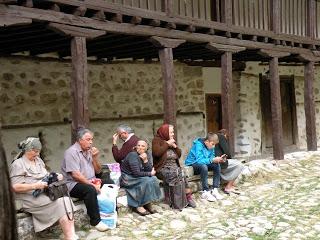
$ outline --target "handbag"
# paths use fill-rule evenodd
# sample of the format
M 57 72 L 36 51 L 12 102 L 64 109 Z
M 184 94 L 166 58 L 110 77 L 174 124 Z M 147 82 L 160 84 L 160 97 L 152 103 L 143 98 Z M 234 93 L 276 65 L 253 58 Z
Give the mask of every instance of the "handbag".
M 48 197 L 53 201 L 58 199 L 59 198 L 70 195 L 69 194 L 68 191 L 66 184 L 66 182 L 62 180 L 63 181 L 57 181 L 52 183 L 48 185 L 47 192 Z
M 72 214 L 70 218 L 67 208 L 66 203 L 65 197 L 64 199 L 63 197 L 63 201 L 66 214 L 69 220 L 73 220 L 74 218 L 74 213 L 73 204 L 65 181 L 63 180 L 59 181 L 57 181 L 50 183 L 46 189 L 46 193 L 50 199 L 50 200 L 54 201 L 65 196 L 69 198 Z

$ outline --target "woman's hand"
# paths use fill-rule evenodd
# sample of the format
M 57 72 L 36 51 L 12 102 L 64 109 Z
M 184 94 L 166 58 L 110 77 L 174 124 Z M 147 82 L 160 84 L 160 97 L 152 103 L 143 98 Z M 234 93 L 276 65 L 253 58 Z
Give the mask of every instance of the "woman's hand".
M 168 145 L 174 148 L 178 147 L 177 146 L 174 139 L 172 139 L 174 138 L 170 139 L 167 141 L 166 141 Z
M 156 174 L 156 172 L 154 168 L 152 168 L 151 172 L 151 176 L 155 176 Z
M 146 153 L 144 153 L 146 152 L 142 153 L 138 156 L 141 158 L 143 162 L 143 163 L 147 163 L 148 162 L 148 158 Z
M 42 182 L 37 182 L 33 184 L 32 185 L 32 189 L 34 190 L 39 189 L 43 189 L 47 187 L 48 186 L 47 182 L 44 182 L 40 181 Z
M 63 175 L 59 173 L 57 173 L 57 177 L 58 181 L 59 181 L 63 180 Z

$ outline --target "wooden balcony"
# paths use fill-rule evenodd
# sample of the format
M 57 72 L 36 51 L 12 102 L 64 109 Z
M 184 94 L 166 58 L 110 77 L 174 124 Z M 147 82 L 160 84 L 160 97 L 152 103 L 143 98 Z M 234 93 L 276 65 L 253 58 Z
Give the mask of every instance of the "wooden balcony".
M 7 28 L 2 29 L 3 43 L 0 37 L 0 43 L 8 48 L 0 49 L 0 53 L 6 54 L 29 49 L 19 45 L 12 39 L 12 43 L 4 34 L 10 34 L 17 29 L 12 28 L 11 33 L 9 26 L 21 25 L 28 18 L 33 24 L 25 27 L 26 33 L 23 37 L 23 27 L 19 26 L 22 42 L 32 39 L 35 35 L 28 35 L 31 27 L 40 34 L 38 39 L 54 39 L 53 45 L 41 42 L 36 46 L 32 46 L 32 41 L 28 42 L 30 49 L 35 55 L 52 51 L 59 51 L 64 56 L 69 55 L 70 47 L 65 35 L 53 37 L 53 33 L 48 30 L 46 23 L 51 22 L 89 29 L 102 30 L 108 34 L 97 39 L 89 43 L 88 54 L 99 54 L 98 58 L 106 56 L 112 58 L 125 58 L 130 57 L 130 52 L 126 52 L 123 48 L 127 43 L 127 39 L 131 39 L 134 47 L 131 52 L 137 51 L 133 58 L 156 57 L 158 52 L 145 40 L 153 36 L 183 39 L 187 41 L 176 50 L 175 57 L 182 59 L 205 59 L 219 58 L 219 54 L 213 56 L 205 49 L 205 45 L 209 42 L 234 46 L 245 47 L 246 51 L 235 55 L 235 60 L 264 60 L 255 53 L 261 49 L 275 46 L 283 47 L 279 50 L 288 51 L 293 55 L 314 52 L 313 54 L 320 55 L 320 22 L 320 2 L 313 0 L 0 0 L 0 12 L 6 21 L 2 24 Z M 99 42 L 116 45 L 119 43 L 119 54 L 99 53 Z M 139 52 L 137 47 L 141 42 L 145 48 Z M 191 48 L 195 55 L 185 54 L 182 49 L 189 53 Z M 91 51 L 90 46 L 98 46 Z
M 231 0 L 232 21 L 232 25 L 246 28 L 263 30 L 268 31 L 272 31 L 271 20 L 271 4 L 272 0 Z M 204 20 L 210 22 L 214 22 L 225 23 L 223 19 L 225 12 L 223 5 L 224 0 L 174 0 L 172 3 L 172 9 L 166 12 L 172 17 L 175 17 L 191 19 Z M 307 36 L 307 26 L 308 4 L 308 0 L 279 0 L 280 14 L 280 33 L 284 34 L 302 36 Z M 106 2 L 127 7 L 144 9 L 150 11 L 163 13 L 165 12 L 163 0 L 105 0 Z M 320 39 L 320 2 L 316 1 L 316 14 L 317 18 L 314 25 L 315 37 Z

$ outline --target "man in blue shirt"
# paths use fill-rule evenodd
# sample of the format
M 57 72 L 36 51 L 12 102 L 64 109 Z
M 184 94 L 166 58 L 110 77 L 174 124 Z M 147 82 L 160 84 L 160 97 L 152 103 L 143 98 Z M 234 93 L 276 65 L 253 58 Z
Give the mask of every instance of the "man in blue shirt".
M 185 161 L 185 165 L 193 167 L 195 174 L 200 174 L 202 186 L 203 193 L 202 193 L 201 197 L 209 201 L 214 201 L 219 200 L 223 198 L 218 191 L 220 184 L 220 174 L 221 170 L 220 163 L 224 162 L 225 160 L 224 156 L 216 157 L 214 149 L 215 145 L 219 143 L 219 139 L 217 135 L 213 133 L 208 133 L 205 138 L 198 138 L 194 141 L 189 153 Z M 213 177 L 213 184 L 212 189 L 209 189 L 208 182 L 208 171 L 212 170 L 214 174 Z

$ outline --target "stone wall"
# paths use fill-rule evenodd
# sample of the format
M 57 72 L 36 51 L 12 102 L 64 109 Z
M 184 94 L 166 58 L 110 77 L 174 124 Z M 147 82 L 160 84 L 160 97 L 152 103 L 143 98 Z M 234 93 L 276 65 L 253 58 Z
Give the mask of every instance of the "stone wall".
M 25 137 L 43 134 L 45 159 L 51 168 L 57 170 L 63 157 L 63 153 L 70 143 L 70 124 L 63 122 L 71 119 L 70 82 L 71 67 L 69 61 L 60 61 L 53 59 L 12 57 L 8 58 L 0 58 L 0 84 L 1 88 L 0 95 L 1 113 L 2 123 L 4 127 L 3 136 L 8 161 L 17 153 L 17 143 Z M 137 135 L 151 139 L 155 131 L 162 121 L 158 116 L 151 115 L 163 113 L 163 101 L 161 69 L 158 63 L 147 64 L 138 62 L 109 64 L 104 63 L 90 62 L 88 67 L 89 93 L 89 103 L 91 123 L 90 127 L 95 132 L 96 146 L 100 149 L 102 160 L 106 162 L 112 162 L 111 145 L 111 139 L 116 127 L 120 123 L 129 123 L 136 131 Z M 186 65 L 177 63 L 175 69 L 177 108 L 179 112 L 178 121 L 179 142 L 185 156 L 193 138 L 204 134 L 203 116 L 204 106 L 203 84 L 201 67 L 190 67 Z

